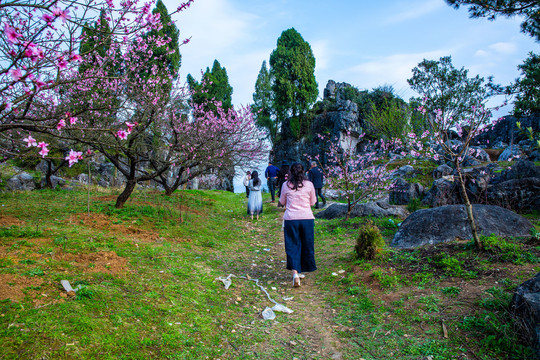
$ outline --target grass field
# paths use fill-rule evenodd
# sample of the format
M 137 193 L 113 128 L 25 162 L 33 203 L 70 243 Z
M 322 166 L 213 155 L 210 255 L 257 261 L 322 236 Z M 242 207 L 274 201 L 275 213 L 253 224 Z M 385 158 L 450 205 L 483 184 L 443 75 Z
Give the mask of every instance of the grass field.
M 260 221 L 252 221 L 245 213 L 245 195 L 217 191 L 178 191 L 171 197 L 147 190 L 137 191 L 123 209 L 114 209 L 115 192 L 93 188 L 90 192 L 45 190 L 0 195 L 0 359 L 11 359 L 406 359 L 529 359 L 532 352 L 516 334 L 515 325 L 507 311 L 509 301 L 517 285 L 535 275 L 540 269 L 540 239 L 519 242 L 511 239 L 485 238 L 487 251 L 478 254 L 470 242 L 458 242 L 413 250 L 386 250 L 376 261 L 355 260 L 354 250 L 358 229 L 367 219 L 316 221 L 316 253 L 319 270 L 307 276 L 300 289 L 292 289 L 285 261 L 281 228 L 282 209 L 278 209 L 265 198 L 264 213 Z M 271 299 L 293 310 L 291 314 L 276 312 L 275 320 L 262 320 L 261 311 L 274 305 L 255 280 L 267 291 Z M 388 243 L 397 229 L 398 219 L 373 219 Z M 61 286 L 61 280 L 68 280 L 78 292 L 69 295 Z M 218 278 L 230 275 L 233 284 L 227 290 Z M 526 215 L 540 230 L 540 214 Z

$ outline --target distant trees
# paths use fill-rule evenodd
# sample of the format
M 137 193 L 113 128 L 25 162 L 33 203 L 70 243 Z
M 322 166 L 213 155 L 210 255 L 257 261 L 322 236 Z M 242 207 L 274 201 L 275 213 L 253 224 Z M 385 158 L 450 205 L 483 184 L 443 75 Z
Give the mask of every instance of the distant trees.
M 473 107 L 483 103 L 487 97 L 487 90 L 484 84 L 484 79 L 477 75 L 471 78 L 468 75 L 468 70 L 463 68 L 457 69 L 453 66 L 450 55 L 445 57 L 441 57 L 438 61 L 425 59 L 421 62 L 412 70 L 413 76 L 407 80 L 412 89 L 423 96 L 421 98 L 413 99 L 424 104 L 429 111 L 437 110 L 441 112 L 441 117 L 451 125 L 456 122 L 463 120 L 471 115 Z
M 523 64 L 518 66 L 522 73 L 522 77 L 516 80 L 515 88 L 517 92 L 514 110 L 514 114 L 519 117 L 530 115 L 534 113 L 540 113 L 540 55 L 531 52 Z
M 217 111 L 217 109 L 213 103 L 215 101 L 221 104 L 222 108 L 225 112 L 232 108 L 232 97 L 233 89 L 229 82 L 227 72 L 225 67 L 222 67 L 218 60 L 215 59 L 211 70 L 207 67 L 202 77 L 201 82 L 196 81 L 192 75 L 188 73 L 187 82 L 189 87 L 193 94 L 192 96 L 195 103 L 200 105 L 205 103 L 209 108 L 209 110 Z
M 521 31 L 540 41 L 540 2 L 537 0 L 445 0 L 448 4 L 458 9 L 461 5 L 465 6 L 469 6 L 469 13 L 472 18 L 486 17 L 490 20 L 494 20 L 498 16 L 512 17 L 513 16 L 521 16 L 525 19 L 521 24 Z
M 274 144 L 281 133 L 299 139 L 309 131 L 310 119 L 306 114 L 316 100 L 318 93 L 318 89 L 314 74 L 315 66 L 315 58 L 310 46 L 293 27 L 282 32 L 277 41 L 277 46 L 270 55 L 270 67 L 268 71 L 264 62 L 257 80 L 254 96 L 256 114 L 258 124 L 267 130 L 271 140 Z
M 272 89 L 273 81 L 270 73 L 267 67 L 266 61 L 263 61 L 262 65 L 257 78 L 253 95 L 254 104 L 252 106 L 252 110 L 256 118 L 257 125 L 267 131 L 267 136 L 273 145 L 277 139 L 279 128 L 278 123 L 275 117 L 275 112 L 273 106 L 273 93 Z

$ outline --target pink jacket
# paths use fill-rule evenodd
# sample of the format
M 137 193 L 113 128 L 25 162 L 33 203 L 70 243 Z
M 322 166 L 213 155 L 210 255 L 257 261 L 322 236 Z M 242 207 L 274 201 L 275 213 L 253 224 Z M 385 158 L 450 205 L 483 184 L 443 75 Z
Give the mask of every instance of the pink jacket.
M 286 220 L 301 220 L 314 219 L 313 212 L 312 214 L 311 206 L 315 204 L 317 200 L 315 190 L 312 183 L 305 179 L 303 183 L 304 186 L 295 191 L 289 188 L 287 181 L 282 186 L 281 193 L 279 201 L 286 209 L 283 219 Z

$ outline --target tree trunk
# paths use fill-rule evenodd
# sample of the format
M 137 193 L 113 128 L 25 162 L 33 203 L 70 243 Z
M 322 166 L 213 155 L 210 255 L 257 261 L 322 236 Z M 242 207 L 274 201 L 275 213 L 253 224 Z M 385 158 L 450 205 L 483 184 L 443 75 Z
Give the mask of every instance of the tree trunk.
M 348 206 L 345 220 L 349 220 L 353 205 L 351 203 L 349 199 L 348 202 Z
M 47 163 L 47 170 L 45 176 L 45 183 L 44 187 L 47 188 L 52 189 L 53 187 L 51 178 L 53 173 L 52 168 L 52 162 L 50 161 L 46 161 Z
M 117 208 L 122 208 L 127 200 L 128 200 L 135 188 L 137 183 L 135 179 L 131 179 L 127 181 L 124 191 L 118 196 L 115 206 Z
M 460 189 L 463 200 L 471 229 L 472 234 L 475 245 L 477 250 L 482 251 L 483 249 L 483 245 L 479 237 L 474 217 L 473 213 L 472 206 L 468 197 L 465 185 L 465 181 L 461 172 L 461 168 L 460 168 L 459 164 L 455 163 L 458 175 L 458 179 L 460 184 Z

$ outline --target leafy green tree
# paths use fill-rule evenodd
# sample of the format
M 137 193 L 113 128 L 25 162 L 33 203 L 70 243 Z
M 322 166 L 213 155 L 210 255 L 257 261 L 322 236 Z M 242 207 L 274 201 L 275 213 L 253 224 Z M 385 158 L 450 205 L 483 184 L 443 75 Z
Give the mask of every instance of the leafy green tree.
M 101 11 L 99 21 L 92 27 L 87 24 L 83 28 L 81 36 L 81 41 L 79 49 L 79 54 L 88 59 L 79 66 L 79 72 L 83 73 L 90 68 L 96 65 L 98 61 L 98 57 L 105 58 L 111 47 L 111 30 L 109 24 L 103 11 Z
M 490 20 L 494 20 L 498 16 L 510 17 L 515 16 L 521 16 L 524 20 L 521 24 L 521 31 L 540 41 L 540 2 L 537 0 L 446 0 L 447 3 L 457 9 L 462 5 L 469 6 L 469 13 L 471 18 L 486 17 Z
M 441 57 L 439 61 L 425 59 L 412 70 L 413 74 L 412 78 L 407 80 L 412 89 L 418 93 L 423 95 L 424 99 L 412 99 L 423 103 L 426 109 L 430 111 L 440 111 L 443 119 L 451 124 L 460 121 L 471 115 L 472 109 L 476 106 L 483 103 L 487 97 L 487 90 L 484 84 L 484 79 L 477 75 L 473 78 L 468 77 L 468 70 L 463 68 L 457 69 L 452 65 L 451 56 Z
M 268 137 L 273 145 L 276 142 L 279 128 L 278 126 L 277 119 L 274 114 L 273 105 L 272 78 L 268 69 L 266 61 L 263 62 L 255 84 L 255 91 L 253 94 L 253 99 L 254 103 L 252 106 L 252 111 L 256 119 L 257 125 L 267 131 Z
M 301 138 L 309 129 L 309 118 L 305 115 L 318 96 L 318 87 L 314 76 L 315 64 L 315 59 L 310 46 L 295 29 L 291 28 L 282 32 L 277 41 L 277 48 L 270 54 L 270 75 L 274 80 L 272 87 L 274 108 L 276 112 L 278 126 L 281 126 L 281 133 L 290 133 L 297 138 Z
M 221 107 L 225 112 L 232 108 L 232 97 L 233 89 L 229 82 L 226 68 L 221 66 L 217 59 L 214 62 L 211 70 L 207 67 L 200 83 L 194 79 L 192 75 L 188 73 L 187 80 L 188 85 L 193 94 L 193 100 L 197 105 L 206 104 L 209 110 L 216 111 L 216 107 L 211 100 L 217 101 L 221 103 Z
M 531 52 L 523 64 L 519 65 L 518 67 L 521 71 L 522 77 L 516 80 L 515 88 L 517 92 L 514 110 L 514 114 L 518 117 L 530 115 L 534 113 L 540 113 L 540 55 Z
M 152 46 L 153 56 L 149 64 L 149 69 L 151 69 L 153 65 L 157 65 L 160 68 L 166 68 L 173 77 L 176 78 L 181 64 L 181 55 L 179 49 L 179 31 L 170 16 L 167 9 L 162 0 L 157 0 L 156 6 L 152 12 L 154 14 L 159 13 L 162 26 L 161 30 L 152 30 L 145 36 L 160 36 L 170 40 L 168 43 L 162 46 Z

